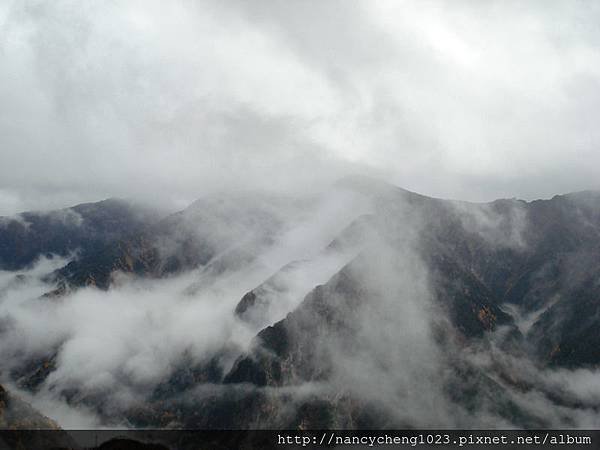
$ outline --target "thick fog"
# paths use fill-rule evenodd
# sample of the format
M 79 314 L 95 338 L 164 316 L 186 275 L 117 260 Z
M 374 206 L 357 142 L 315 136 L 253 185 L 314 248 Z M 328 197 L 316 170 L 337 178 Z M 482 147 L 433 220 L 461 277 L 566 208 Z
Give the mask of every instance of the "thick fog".
M 366 174 L 422 194 L 459 200 L 532 199 L 578 190 L 599 188 L 600 134 L 595 118 L 600 114 L 600 6 L 591 2 L 357 1 L 162 2 L 150 0 L 92 3 L 59 0 L 47 2 L 10 0 L 0 4 L 0 217 L 28 210 L 49 210 L 112 197 L 127 197 L 164 211 L 186 210 L 175 228 L 155 243 L 164 260 L 185 247 L 184 233 L 200 234 L 217 252 L 206 265 L 153 280 L 114 271 L 108 291 L 87 285 L 61 296 L 43 296 L 55 288 L 54 271 L 73 259 L 46 255 L 21 272 L 0 272 L 0 381 L 67 428 L 130 426 L 120 413 L 140 403 L 182 364 L 200 364 L 216 356 L 225 374 L 239 355 L 251 350 L 258 331 L 285 318 L 315 286 L 326 284 L 347 264 L 370 301 L 352 310 L 354 341 L 324 334 L 314 344 L 330 356 L 331 377 L 325 382 L 263 389 L 275 397 L 283 391 L 304 400 L 315 393 L 329 399 L 348 393 L 383 408 L 397 425 L 467 427 L 518 426 L 498 414 L 492 392 L 469 411 L 449 395 L 455 375 L 448 364 L 463 364 L 487 374 L 507 372 L 530 388 L 525 394 L 499 379 L 506 398 L 545 422 L 539 426 L 600 427 L 598 373 L 594 369 L 543 369 L 504 348 L 507 329 L 500 328 L 483 341 L 461 347 L 449 336 L 440 344 L 439 332 L 449 320 L 436 302 L 430 270 L 422 258 L 416 234 L 430 218 L 406 215 L 401 201 L 379 218 L 397 237 L 372 232 L 370 218 L 378 206 L 362 195 L 329 187 L 347 174 Z M 514 201 L 502 216 L 490 205 L 481 206 L 452 201 L 462 227 L 488 245 L 516 252 L 527 250 L 525 205 Z M 557 300 L 549 298 L 533 312 L 502 304 L 523 334 Z M 21 385 L 33 362 L 50 373 L 34 390 Z M 258 302 L 246 315 L 234 313 L 237 303 L 252 289 Z M 191 401 L 224 388 L 201 382 L 186 400 Z M 77 227 L 80 216 L 65 211 L 63 220 Z M 351 234 L 363 225 L 371 230 L 356 241 Z
M 590 2 L 557 3 L 531 2 L 350 2 L 181 2 L 135 1 L 87 5 L 65 0 L 48 2 L 8 0 L 0 5 L 0 214 L 58 207 L 115 196 L 136 197 L 182 206 L 214 188 L 249 186 L 303 190 L 352 172 L 376 174 L 399 186 L 434 196 L 474 200 L 504 197 L 534 198 L 597 187 L 598 131 L 595 122 L 599 106 L 598 6 Z

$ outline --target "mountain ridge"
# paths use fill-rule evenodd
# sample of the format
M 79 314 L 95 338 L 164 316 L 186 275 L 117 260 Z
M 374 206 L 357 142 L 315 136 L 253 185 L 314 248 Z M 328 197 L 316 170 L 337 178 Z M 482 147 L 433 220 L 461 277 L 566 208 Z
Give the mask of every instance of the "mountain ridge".
M 556 393 L 549 397 L 549 387 L 537 384 L 508 361 L 519 357 L 538 372 L 600 368 L 600 338 L 595 331 L 600 323 L 600 244 L 600 192 L 586 191 L 532 201 L 501 199 L 485 203 L 456 202 L 423 196 L 391 186 L 350 179 L 322 207 L 353 208 L 354 203 L 345 204 L 347 184 L 370 202 L 366 212 L 358 209 L 335 226 L 333 234 L 313 251 L 307 262 L 283 255 L 284 264 L 269 266 L 262 255 L 280 255 L 277 245 L 297 244 L 285 234 L 299 227 L 304 235 L 303 220 L 320 209 L 310 202 L 244 198 L 198 200 L 191 208 L 159 219 L 142 230 L 107 241 L 102 251 L 89 251 L 56 272 L 54 282 L 67 287 L 55 296 L 68 296 L 71 289 L 119 289 L 112 279 L 120 271 L 139 278 L 166 279 L 190 272 L 198 277 L 186 291 L 189 298 L 214 287 L 211 280 L 221 280 L 252 267 L 260 268 L 256 286 L 235 298 L 230 313 L 254 339 L 247 349 L 227 344 L 200 361 L 182 359 L 146 403 L 121 412 L 132 424 L 195 427 L 220 427 L 240 427 L 298 426 L 309 423 L 316 427 L 428 425 L 427 416 L 399 417 L 390 401 L 406 401 L 420 408 L 425 401 L 459 411 L 455 424 L 466 424 L 481 406 L 475 400 L 487 398 L 487 412 L 519 426 L 548 426 L 551 422 L 519 400 L 523 394 L 540 395 L 560 405 L 579 405 Z M 43 385 L 50 372 L 38 371 L 34 360 L 33 369 L 17 372 L 24 387 Z M 386 398 L 361 386 L 381 376 L 383 384 L 396 379 Z M 184 392 L 194 392 L 204 412 L 194 412 L 194 406 L 180 403 Z M 412 398 L 408 382 L 432 393 L 430 399 Z M 329 269 L 320 257 L 331 254 L 333 258 Z M 305 397 L 288 394 L 298 389 L 307 389 Z M 357 251 L 346 260 L 341 256 L 349 249 Z M 405 380 L 393 375 L 408 370 Z M 255 415 L 269 410 L 264 419 Z M 272 316 L 269 308 L 281 308 Z M 372 375 L 363 379 L 361 370 Z

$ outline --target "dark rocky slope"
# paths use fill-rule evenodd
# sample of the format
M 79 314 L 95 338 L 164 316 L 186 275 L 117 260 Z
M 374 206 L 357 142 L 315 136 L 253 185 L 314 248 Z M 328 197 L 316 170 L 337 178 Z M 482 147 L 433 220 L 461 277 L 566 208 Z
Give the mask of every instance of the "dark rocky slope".
M 360 247 L 362 252 L 322 285 L 312 288 L 301 303 L 282 320 L 263 328 L 247 353 L 239 356 L 232 367 L 222 367 L 218 355 L 198 364 L 191 362 L 177 369 L 143 402 L 122 414 L 136 426 L 176 426 L 210 428 L 285 427 L 369 427 L 435 425 L 435 417 L 409 421 L 423 410 L 438 410 L 454 418 L 453 425 L 470 425 L 474 415 L 484 427 L 487 415 L 517 426 L 543 427 L 550 424 L 544 416 L 527 408 L 518 398 L 532 392 L 564 408 L 578 407 L 576 401 L 524 378 L 517 368 L 493 358 L 498 346 L 507 355 L 526 359 L 537 371 L 549 367 L 598 368 L 600 360 L 600 193 L 584 192 L 531 202 L 504 200 L 479 204 L 432 199 L 384 184 L 356 178 L 342 183 L 347 189 L 360 191 L 372 200 L 374 212 L 329 245 L 337 249 L 348 241 Z M 138 234 L 106 243 L 100 251 L 88 252 L 59 273 L 70 286 L 91 284 L 108 289 L 114 271 L 157 277 L 197 267 L 217 276 L 254 260 L 258 250 L 288 225 L 281 217 L 291 217 L 299 211 L 285 201 L 249 202 L 245 199 L 227 204 L 204 201 L 141 230 Z M 244 296 L 235 311 L 241 318 L 264 314 L 266 289 L 274 290 L 286 267 Z M 486 367 L 471 358 L 474 347 L 493 361 Z M 424 392 L 422 399 L 413 398 L 411 390 Z M 399 404 L 412 408 L 403 415 Z M 367 389 L 372 381 L 379 389 Z
M 26 212 L 14 217 L 0 217 L 0 270 L 21 270 L 31 265 L 41 256 L 56 255 L 65 257 L 76 251 L 80 251 L 82 255 L 95 254 L 108 243 L 120 239 L 144 228 L 158 219 L 158 214 L 145 208 L 136 206 L 129 202 L 117 199 L 111 199 L 99 202 L 83 204 L 61 210 L 42 212 Z
M 55 422 L 37 411 L 27 403 L 16 396 L 7 391 L 4 387 L 0 385 L 0 429 L 43 429 L 58 430 L 59 428 Z

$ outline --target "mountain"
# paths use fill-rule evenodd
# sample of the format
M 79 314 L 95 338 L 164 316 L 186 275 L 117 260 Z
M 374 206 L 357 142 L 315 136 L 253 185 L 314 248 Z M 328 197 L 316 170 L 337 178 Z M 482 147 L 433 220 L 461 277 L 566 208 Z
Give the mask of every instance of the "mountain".
M 87 252 L 56 273 L 62 283 L 74 288 L 91 284 L 106 290 L 111 282 L 111 275 L 117 271 L 148 277 L 162 277 L 205 266 L 207 270 L 213 272 L 223 270 L 224 265 L 240 263 L 247 257 L 251 257 L 253 247 L 265 244 L 283 227 L 282 214 L 291 213 L 303 205 L 293 205 L 293 200 L 274 196 L 236 194 L 200 199 L 184 210 L 160 219 L 153 223 L 147 223 L 104 243 L 93 252 Z M 118 220 L 127 220 L 118 216 Z
M 94 408 L 102 418 L 118 416 L 133 426 L 207 428 L 322 428 L 554 426 L 597 425 L 600 395 L 585 396 L 574 382 L 600 366 L 600 203 L 599 192 L 581 192 L 530 202 L 505 198 L 484 204 L 430 198 L 364 177 L 344 179 L 322 196 L 295 198 L 256 193 L 230 194 L 201 199 L 182 211 L 162 218 L 133 214 L 130 208 L 97 204 L 74 210 L 83 218 L 67 243 L 64 237 L 65 224 L 53 219 L 25 219 L 34 225 L 20 229 L 34 237 L 27 249 L 17 252 L 26 234 L 2 234 L 4 268 L 22 268 L 47 252 L 65 256 L 80 248 L 74 259 L 45 281 L 55 288 L 53 294 L 37 301 L 55 301 L 85 289 L 119 292 L 122 273 L 135 280 L 181 280 L 184 302 L 212 302 L 213 309 L 227 311 L 222 341 L 200 355 L 194 352 L 194 332 L 187 337 L 190 347 L 172 361 L 166 374 L 151 383 L 137 385 L 118 371 L 113 380 L 126 379 L 136 402 L 108 406 L 102 390 L 86 391 L 85 384 L 63 389 L 54 373 L 60 369 L 63 347 L 55 346 L 40 358 L 12 365 L 7 373 L 24 389 L 57 391 L 68 402 Z M 18 228 L 18 219 L 11 219 L 9 227 Z
M 59 428 L 58 424 L 35 409 L 29 404 L 0 385 L 0 445 L 4 448 L 74 448 L 78 446 L 69 435 Z
M 18 397 L 8 392 L 4 387 L 0 385 L 0 428 L 19 429 L 59 429 L 58 425 L 50 419 L 44 416 Z
M 119 239 L 146 226 L 158 218 L 157 213 L 123 200 L 109 199 L 101 202 L 83 204 L 60 210 L 44 212 L 26 212 L 13 217 L 0 217 L 0 270 L 21 270 L 31 265 L 40 257 L 48 255 L 67 257 L 77 250 L 83 255 L 95 254 L 106 244 Z

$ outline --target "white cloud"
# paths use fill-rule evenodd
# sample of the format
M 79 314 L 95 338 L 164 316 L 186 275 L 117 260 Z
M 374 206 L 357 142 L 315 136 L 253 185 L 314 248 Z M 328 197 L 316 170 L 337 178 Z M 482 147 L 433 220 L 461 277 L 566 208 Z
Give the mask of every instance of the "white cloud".
M 598 132 L 593 119 L 598 113 L 599 81 L 597 7 L 591 4 L 502 3 L 444 2 L 295 2 L 275 5 L 213 2 L 164 4 L 152 1 L 88 5 L 68 1 L 48 2 L 8 2 L 0 12 L 1 97 L 0 212 L 5 213 L 120 195 L 150 197 L 157 192 L 170 199 L 189 200 L 218 185 L 283 187 L 332 178 L 349 171 L 372 170 L 405 187 L 437 196 L 479 199 L 504 196 L 535 197 L 599 186 L 592 168 L 597 161 Z

